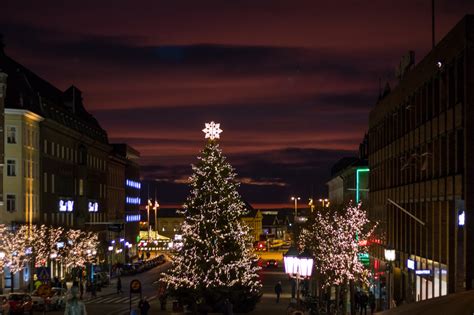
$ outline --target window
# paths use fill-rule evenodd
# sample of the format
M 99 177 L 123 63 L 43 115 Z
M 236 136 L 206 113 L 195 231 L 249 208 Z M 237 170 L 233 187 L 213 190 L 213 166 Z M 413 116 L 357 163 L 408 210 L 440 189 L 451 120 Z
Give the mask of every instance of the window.
M 44 192 L 47 192 L 48 191 L 47 186 L 48 188 L 48 176 L 47 172 L 44 172 L 44 177 L 43 175 L 44 181 Z
M 14 160 L 7 160 L 7 176 L 16 176 L 16 161 Z
M 51 144 L 51 155 L 54 156 L 55 154 L 55 145 L 53 141 Z
M 7 126 L 7 143 L 12 144 L 16 144 L 16 127 L 12 126 Z
M 84 193 L 83 188 L 83 179 L 79 179 L 79 195 L 82 196 L 83 196 Z
M 16 211 L 16 196 L 13 194 L 7 194 L 7 211 L 12 212 Z
M 54 193 L 55 193 L 55 175 L 53 174 L 51 174 L 51 186 L 52 184 L 51 188 L 51 192 Z
M 47 154 L 48 154 L 48 143 L 46 139 L 44 141 L 44 153 Z

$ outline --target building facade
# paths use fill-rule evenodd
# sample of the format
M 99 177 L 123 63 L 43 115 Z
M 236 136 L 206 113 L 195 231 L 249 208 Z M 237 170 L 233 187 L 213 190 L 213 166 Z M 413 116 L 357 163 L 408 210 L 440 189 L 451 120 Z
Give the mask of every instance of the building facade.
M 64 92 L 58 89 L 6 55 L 0 42 L 0 222 L 15 230 L 21 224 L 43 224 L 98 232 L 103 246 L 98 250 L 102 259 L 107 251 L 106 242 L 111 239 L 125 237 L 125 230 L 130 229 L 130 243 L 136 243 L 136 237 L 139 233 L 139 218 L 127 226 L 127 214 L 138 214 L 140 182 L 140 172 L 137 162 L 140 153 L 126 145 L 113 146 L 109 144 L 107 134 L 97 121 L 84 107 L 81 91 L 73 85 Z M 13 282 L 16 289 L 23 287 L 32 278 L 27 269 L 23 272 L 16 274 Z M 0 278 L 0 288 L 11 286 L 12 280 L 8 278 L 8 269 Z M 118 223 L 122 234 L 110 236 L 108 232 L 114 230 Z M 133 255 L 137 249 L 133 247 L 127 247 L 128 254 Z M 129 198 L 135 198 L 133 204 L 129 203 Z
M 369 124 L 370 218 L 379 222 L 385 245 L 373 249 L 374 260 L 384 260 L 383 247 L 393 247 L 397 254 L 392 270 L 395 302 L 423 300 L 474 287 L 474 166 L 470 162 L 474 156 L 474 129 L 468 124 L 474 117 L 474 53 L 474 16 L 465 16 L 428 55 L 415 66 L 410 62 L 403 65 L 398 86 L 391 91 L 387 90 L 370 113 Z

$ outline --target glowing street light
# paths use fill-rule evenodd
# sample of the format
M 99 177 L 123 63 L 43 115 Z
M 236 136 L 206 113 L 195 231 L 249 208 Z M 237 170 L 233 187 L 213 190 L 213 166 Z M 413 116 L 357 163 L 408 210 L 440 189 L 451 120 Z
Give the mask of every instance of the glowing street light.
M 291 200 L 294 201 L 295 215 L 295 219 L 297 216 L 297 205 L 299 200 L 302 200 L 300 199 L 302 198 L 293 196 L 292 195 Z
M 305 279 L 310 278 L 312 274 L 313 264 L 313 258 L 305 253 L 299 254 L 296 248 L 292 247 L 288 251 L 284 256 L 284 261 L 285 273 L 289 275 L 292 278 L 296 279 L 296 283 L 297 303 L 299 306 L 299 281 Z
M 321 203 L 323 208 L 326 208 L 324 207 L 328 208 L 330 204 L 330 203 L 329 199 L 326 198 L 322 199 L 323 198 L 319 199 L 320 204 Z
M 392 308 L 391 307 L 392 291 L 392 278 L 391 280 L 392 274 L 392 264 L 394 260 L 395 262 L 396 257 L 396 253 L 395 249 L 390 248 L 386 248 L 384 251 L 385 260 L 389 263 L 388 274 L 388 280 L 388 297 L 387 301 L 388 305 L 388 309 Z

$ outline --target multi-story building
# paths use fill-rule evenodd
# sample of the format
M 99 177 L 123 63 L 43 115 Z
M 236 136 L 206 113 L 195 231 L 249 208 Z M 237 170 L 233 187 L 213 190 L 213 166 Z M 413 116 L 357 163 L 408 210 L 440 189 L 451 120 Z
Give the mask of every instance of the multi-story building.
M 399 84 L 391 91 L 386 90 L 370 114 L 369 125 L 370 217 L 378 222 L 385 234 L 385 247 L 393 247 L 396 251 L 396 259 L 393 265 L 393 297 L 396 302 L 422 300 L 473 287 L 474 273 L 474 168 L 469 162 L 474 158 L 474 128 L 468 124 L 474 116 L 474 63 L 474 16 L 465 16 L 415 67 L 412 53 L 401 63 Z M 383 246 L 373 251 L 375 261 L 384 258 Z
M 125 193 L 125 202 L 124 215 L 122 218 L 125 222 L 124 238 L 132 244 L 137 244 L 140 231 L 139 223 L 141 218 L 140 215 L 140 208 L 141 200 L 140 195 L 141 189 L 140 172 L 140 168 L 138 164 L 138 160 L 140 157 L 140 153 L 129 145 L 121 143 L 122 144 L 113 144 L 114 152 L 122 157 L 125 161 L 125 168 L 123 185 Z M 135 247 L 131 247 L 134 249 L 128 254 L 133 257 Z
M 359 147 L 359 157 L 345 157 L 336 162 L 331 169 L 331 176 L 327 183 L 328 189 L 328 196 L 331 206 L 339 208 L 346 206 L 351 202 L 354 204 L 361 202 L 363 207 L 367 209 L 368 207 L 369 183 L 369 171 L 367 158 L 368 142 L 367 134 Z
M 0 145 L 0 224 L 5 224 L 14 229 L 20 224 L 43 224 L 91 230 L 100 232 L 101 239 L 105 239 L 108 224 L 107 210 L 107 176 L 109 153 L 113 148 L 108 144 L 107 134 L 83 106 L 81 91 L 73 86 L 63 92 L 36 75 L 6 55 L 0 45 Z M 15 274 L 14 284 L 16 288 L 23 286 L 28 280 L 27 272 Z M 128 161 L 124 160 L 122 188 L 125 192 L 125 167 Z M 125 209 L 125 195 L 119 202 L 123 202 Z M 13 282 L 7 279 L 6 286 Z

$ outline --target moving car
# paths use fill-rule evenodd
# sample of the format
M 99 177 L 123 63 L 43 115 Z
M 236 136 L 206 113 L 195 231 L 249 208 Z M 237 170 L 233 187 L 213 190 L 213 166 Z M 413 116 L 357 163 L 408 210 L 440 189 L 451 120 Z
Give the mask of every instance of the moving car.
M 278 262 L 275 260 L 271 259 L 266 262 L 266 267 L 269 268 L 274 268 L 278 267 Z

